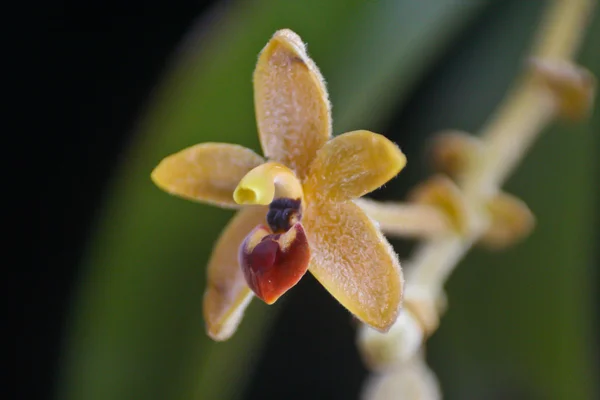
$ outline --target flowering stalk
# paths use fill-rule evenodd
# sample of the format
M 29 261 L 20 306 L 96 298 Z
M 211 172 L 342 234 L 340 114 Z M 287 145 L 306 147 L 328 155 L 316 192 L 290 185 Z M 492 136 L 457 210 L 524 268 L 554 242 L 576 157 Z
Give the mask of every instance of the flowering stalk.
M 554 0 L 549 6 L 531 54 L 530 68 L 518 82 L 477 139 L 455 132 L 444 135 L 437 140 L 432 156 L 456 182 L 437 178 L 422 185 L 428 192 L 447 194 L 430 197 L 429 205 L 437 205 L 454 224 L 454 231 L 443 235 L 437 235 L 421 243 L 410 259 L 403 263 L 406 271 L 406 286 L 404 298 L 404 311 L 394 327 L 386 334 L 379 333 L 363 325 L 358 333 L 358 345 L 368 365 L 390 377 L 422 355 L 422 343 L 438 326 L 439 318 L 445 307 L 443 286 L 456 265 L 475 243 L 482 242 L 500 248 L 512 243 L 529 232 L 533 225 L 533 217 L 525 205 L 517 199 L 501 192 L 501 186 L 523 157 L 545 126 L 558 116 L 578 119 L 586 116 L 591 109 L 594 80 L 590 73 L 570 63 L 583 36 L 584 27 L 594 5 L 594 0 Z M 408 220 L 402 214 L 402 207 L 395 209 L 387 206 L 370 213 L 373 218 L 380 221 L 382 229 L 391 236 L 400 232 L 388 222 Z M 378 395 L 371 382 L 364 396 L 369 399 L 381 399 L 392 398 Z M 395 396 L 407 390 L 401 379 L 397 379 Z M 413 398 L 439 398 L 439 391 L 433 390 L 427 395 Z M 441 216 L 436 223 L 440 230 L 449 228 L 440 222 L 445 219 Z M 385 381 L 380 374 L 376 379 Z
M 354 200 L 370 217 L 378 221 L 381 229 L 387 233 L 397 236 L 419 238 L 427 238 L 444 235 L 452 231 L 451 223 L 445 213 L 432 205 L 403 203 L 404 204 L 392 203 L 383 203 L 370 200 L 365 198 Z

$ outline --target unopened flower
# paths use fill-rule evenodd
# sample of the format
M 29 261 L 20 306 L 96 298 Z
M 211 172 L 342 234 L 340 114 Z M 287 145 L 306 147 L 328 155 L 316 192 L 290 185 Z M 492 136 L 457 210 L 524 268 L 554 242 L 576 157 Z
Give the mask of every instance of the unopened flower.
M 435 170 L 440 173 L 443 173 L 455 179 L 461 176 L 464 172 L 477 167 L 477 163 L 481 161 L 483 150 L 483 144 L 479 138 L 462 131 L 452 130 L 446 130 L 435 135 L 430 146 L 429 150 L 431 161 Z
M 596 79 L 588 70 L 569 61 L 565 60 L 556 60 L 540 58 L 534 58 L 530 60 L 534 77 L 538 79 L 549 91 L 557 103 L 559 114 L 572 120 L 580 120 L 589 116 L 593 108 L 596 85 Z
M 274 302 L 309 270 L 337 300 L 362 321 L 379 330 L 386 331 L 397 318 L 402 298 L 403 278 L 397 257 L 375 224 L 353 200 L 378 188 L 396 175 L 406 164 L 405 156 L 393 143 L 380 135 L 366 131 L 354 131 L 331 138 L 331 115 L 327 92 L 320 72 L 307 54 L 301 38 L 289 29 L 276 32 L 261 53 L 254 74 L 254 96 L 259 137 L 266 160 L 250 150 L 237 145 L 220 143 L 198 144 L 165 158 L 152 173 L 152 179 L 163 190 L 182 197 L 219 206 L 240 209 L 225 229 L 215 246 L 208 267 L 208 284 L 204 299 L 204 313 L 208 334 L 216 340 L 225 340 L 233 334 L 253 293 L 269 304 Z
M 481 238 L 480 243 L 492 250 L 502 250 L 526 238 L 531 232 L 535 225 L 535 218 L 532 212 L 523 201 L 507 193 L 501 192 L 487 202 L 487 210 L 490 216 L 490 224 L 488 228 Z

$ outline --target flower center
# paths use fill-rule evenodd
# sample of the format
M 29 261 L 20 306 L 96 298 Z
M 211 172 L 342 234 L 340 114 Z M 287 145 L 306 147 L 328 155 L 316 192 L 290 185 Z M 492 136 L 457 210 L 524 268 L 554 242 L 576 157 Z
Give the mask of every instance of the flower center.
M 261 225 L 254 228 L 246 237 L 239 249 L 238 257 L 239 263 L 248 285 L 256 295 L 268 304 L 275 302 L 279 297 L 296 284 L 307 271 L 310 258 L 310 250 L 303 226 L 300 222 L 302 216 L 303 190 L 300 182 L 292 170 L 280 163 L 268 162 L 249 171 L 241 180 L 234 192 L 233 197 L 238 204 L 249 205 L 270 205 L 265 219 L 269 227 Z

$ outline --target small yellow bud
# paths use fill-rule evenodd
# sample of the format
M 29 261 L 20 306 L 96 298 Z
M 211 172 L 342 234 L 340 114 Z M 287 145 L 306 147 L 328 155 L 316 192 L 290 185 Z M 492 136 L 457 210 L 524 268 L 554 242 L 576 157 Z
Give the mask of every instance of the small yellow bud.
M 537 59 L 531 59 L 531 65 L 535 78 L 540 80 L 543 85 L 549 89 L 558 102 L 559 111 L 562 116 L 574 120 L 579 120 L 588 116 L 591 110 L 593 105 L 596 82 L 595 78 L 589 71 L 570 62 L 565 60 L 559 60 Z
M 495 250 L 501 250 L 523 239 L 529 235 L 535 224 L 535 218 L 533 214 L 526 204 L 521 200 L 509 194 L 504 193 L 500 193 L 487 203 L 487 209 L 489 212 L 491 222 L 489 228 L 482 237 L 480 243 L 489 248 Z
M 480 139 L 472 135 L 465 132 L 453 130 L 450 130 L 441 132 L 434 137 L 429 150 L 434 169 L 439 172 L 444 173 L 454 178 L 458 176 L 467 170 L 471 169 L 476 162 L 481 157 L 482 151 L 482 145 Z
M 460 189 L 448 178 L 442 175 L 438 175 L 431 178 L 416 187 L 409 195 L 409 200 L 421 204 L 426 204 L 438 207 L 444 212 L 453 228 L 461 235 L 469 231 L 471 221 L 466 202 Z

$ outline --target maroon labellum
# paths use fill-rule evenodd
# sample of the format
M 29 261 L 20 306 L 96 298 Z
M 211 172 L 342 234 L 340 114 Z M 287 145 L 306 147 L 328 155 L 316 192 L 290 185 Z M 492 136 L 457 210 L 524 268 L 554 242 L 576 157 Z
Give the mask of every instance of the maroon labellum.
M 300 223 L 295 223 L 290 229 L 283 233 L 273 233 L 267 226 L 259 225 L 249 234 L 241 245 L 239 251 L 239 262 L 248 285 L 256 295 L 268 304 L 272 304 L 282 295 L 299 281 L 308 269 L 310 254 L 308 242 L 303 228 Z

